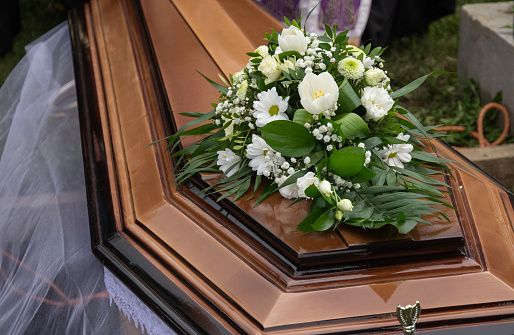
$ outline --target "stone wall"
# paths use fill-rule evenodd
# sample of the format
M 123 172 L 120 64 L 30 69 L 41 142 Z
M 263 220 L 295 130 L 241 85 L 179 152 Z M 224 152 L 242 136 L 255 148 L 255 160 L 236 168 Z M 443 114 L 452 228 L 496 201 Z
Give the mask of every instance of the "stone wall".
M 490 102 L 499 91 L 503 91 L 503 104 L 509 112 L 511 120 L 511 134 L 514 134 L 514 36 L 512 27 L 514 19 L 513 9 L 514 1 L 507 2 L 470 4 L 462 6 L 460 29 L 458 75 L 464 78 L 471 78 L 480 84 L 480 92 L 483 104 Z

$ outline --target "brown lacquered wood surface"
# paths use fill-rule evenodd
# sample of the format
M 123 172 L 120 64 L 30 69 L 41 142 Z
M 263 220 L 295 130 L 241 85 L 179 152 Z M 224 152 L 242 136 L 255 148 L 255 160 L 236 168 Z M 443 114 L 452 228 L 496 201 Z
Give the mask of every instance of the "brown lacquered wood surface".
M 151 297 L 164 319 L 173 317 L 161 311 L 180 305 L 178 316 L 187 321 L 177 322 L 188 332 L 270 334 L 323 334 L 350 331 L 392 333 L 400 328 L 393 313 L 397 306 L 421 301 L 423 313 L 418 326 L 427 330 L 464 321 L 469 323 L 508 319 L 514 312 L 514 215 L 509 195 L 485 175 L 466 164 L 459 155 L 440 143 L 435 144 L 437 155 L 457 161 L 452 164 L 455 179 L 448 179 L 453 190 L 446 200 L 453 203 L 457 211 L 448 210 L 451 224 L 434 221 L 432 226 L 420 225 L 407 236 L 343 227 L 336 232 L 305 234 L 293 229 L 307 211 L 307 202 L 289 207 L 290 202 L 277 196 L 256 207 L 249 201 L 216 203 L 193 190 L 204 182 L 199 180 L 179 189 L 172 183 L 172 162 L 165 151 L 165 143 L 148 147 L 149 143 L 162 138 L 188 121 L 177 113 L 208 111 L 218 95 L 197 71 L 211 78 L 240 70 L 248 60 L 245 53 L 255 48 L 264 32 L 281 26 L 251 1 L 205 0 L 200 7 L 187 0 L 116 1 L 116 0 L 91 1 L 84 7 L 85 27 L 83 39 L 92 83 L 88 96 L 95 97 L 96 107 L 81 118 L 96 125 L 97 132 L 83 130 L 90 164 L 104 164 L 106 168 L 89 178 L 102 180 L 105 187 L 96 191 L 111 195 L 108 205 L 97 208 L 109 208 L 109 215 L 92 214 L 92 227 L 112 226 L 115 232 L 101 231 L 96 250 L 135 281 L 136 292 Z

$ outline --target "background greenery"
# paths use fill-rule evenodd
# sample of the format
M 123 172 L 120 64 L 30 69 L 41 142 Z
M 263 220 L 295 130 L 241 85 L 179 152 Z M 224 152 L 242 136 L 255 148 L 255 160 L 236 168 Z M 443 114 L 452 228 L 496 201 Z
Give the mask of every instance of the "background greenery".
M 21 23 L 21 30 L 16 36 L 13 42 L 13 50 L 0 57 L 0 86 L 3 84 L 8 75 L 25 54 L 24 46 L 31 42 L 49 30 L 67 19 L 67 15 L 66 10 L 62 2 L 54 0 L 19 0 Z
M 468 80 L 462 80 L 457 77 L 460 10 L 463 5 L 473 3 L 500 2 L 496 0 L 457 0 L 457 6 L 455 14 L 444 17 L 432 23 L 424 35 L 413 35 L 394 40 L 384 54 L 388 75 L 392 77 L 393 89 L 398 88 L 425 74 L 438 70 L 453 72 L 449 74 L 430 78 L 422 86 L 412 93 L 402 98 L 401 104 L 412 112 L 426 125 L 458 125 L 467 127 L 466 131 L 461 133 L 450 132 L 445 140 L 457 146 L 478 146 L 478 141 L 468 133 L 477 129 L 477 119 L 480 109 L 487 103 L 492 101 L 481 101 L 479 95 L 479 84 Z M 490 141 L 494 141 L 501 133 L 503 125 L 499 126 L 495 120 L 495 112 L 491 111 L 486 114 L 484 125 L 484 135 Z M 501 94 L 494 100 L 501 103 Z M 512 137 L 508 137 L 506 142 L 514 142 Z
M 495 2 L 499 0 L 458 0 L 455 14 L 447 16 L 431 24 L 425 34 L 410 36 L 394 40 L 384 55 L 389 76 L 393 79 L 393 88 L 398 88 L 423 75 L 436 70 L 450 71 L 452 74 L 430 78 L 424 85 L 414 92 L 402 98 L 402 105 L 411 111 L 427 125 L 445 124 L 466 126 L 468 131 L 461 133 L 450 133 L 446 140 L 456 146 L 478 146 L 478 141 L 469 135 L 470 131 L 476 129 L 477 116 L 482 106 L 490 101 L 481 101 L 478 94 L 479 84 L 468 81 L 459 80 L 457 76 L 458 48 L 460 9 L 464 4 L 482 2 Z M 59 0 L 19 0 L 21 15 L 22 31 L 15 37 L 13 50 L 0 58 L 0 85 L 2 85 L 10 71 L 25 54 L 24 46 L 66 19 L 66 9 Z M 486 119 L 485 133 L 490 141 L 496 139 L 501 132 L 501 128 L 494 122 L 494 113 L 489 112 Z M 506 142 L 514 142 L 513 138 L 509 137 Z

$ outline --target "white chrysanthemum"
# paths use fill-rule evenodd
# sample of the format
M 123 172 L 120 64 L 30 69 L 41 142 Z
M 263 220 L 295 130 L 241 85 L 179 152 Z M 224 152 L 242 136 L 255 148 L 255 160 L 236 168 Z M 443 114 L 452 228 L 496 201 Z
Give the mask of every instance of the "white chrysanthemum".
M 346 57 L 338 63 L 338 69 L 340 73 L 348 79 L 354 79 L 354 80 L 362 78 L 365 70 L 363 65 L 361 61 L 353 57 Z
M 296 51 L 303 55 L 304 55 L 308 45 L 310 39 L 304 35 L 304 34 L 301 30 L 294 26 L 290 26 L 289 28 L 284 28 L 282 32 L 278 37 L 279 46 L 283 52 L 292 51 Z
M 251 159 L 248 165 L 259 175 L 263 175 L 266 177 L 273 175 L 280 172 L 280 166 L 286 161 L 279 152 L 274 151 L 262 138 L 254 134 L 252 137 L 252 142 L 247 147 L 246 157 Z
M 317 187 L 319 186 L 320 182 L 316 175 L 312 172 L 308 172 L 303 176 L 299 178 L 298 178 L 296 183 L 298 187 L 298 197 L 307 198 L 305 191 L 309 186 L 313 184 Z
M 397 144 L 389 145 L 383 149 L 379 151 L 386 164 L 389 166 L 395 166 L 400 168 L 404 168 L 404 163 L 407 163 L 411 161 L 411 157 L 410 152 L 414 149 L 412 144 L 403 143 L 401 144 Z M 407 142 L 411 135 L 404 135 L 402 133 L 397 136 L 397 139 Z
M 231 176 L 238 171 L 239 171 L 240 166 L 238 163 L 241 161 L 241 157 L 240 157 L 234 153 L 231 149 L 227 148 L 225 150 L 221 151 L 217 151 L 218 157 L 217 163 L 220 167 L 219 169 L 225 173 L 226 173 L 227 178 Z M 227 174 L 226 171 L 232 166 L 234 166 Z M 233 165 L 237 164 L 236 166 Z
M 339 89 L 334 79 L 331 74 L 327 72 L 323 72 L 322 74 L 316 75 L 312 73 L 307 74 L 298 86 L 298 90 L 301 100 L 302 105 L 310 114 L 317 115 L 333 107 L 337 102 L 339 95 Z
M 385 89 L 377 87 L 365 87 L 363 91 L 363 95 L 361 99 L 362 103 L 366 109 L 366 119 L 369 120 L 378 121 L 391 109 L 394 104 L 394 100 L 390 97 L 388 93 Z
M 279 191 L 282 196 L 287 199 L 293 199 L 298 198 L 298 185 L 295 183 L 293 183 L 289 185 L 281 188 L 279 188 Z M 289 178 L 285 175 L 281 177 L 274 180 L 279 186 L 283 183 Z
M 257 119 L 255 123 L 258 127 L 262 127 L 268 123 L 272 121 L 279 120 L 287 120 L 289 119 L 286 113 L 288 106 L 289 96 L 284 99 L 277 94 L 275 86 L 269 90 L 256 95 L 258 100 L 254 101 L 253 106 L 256 111 L 252 115 Z
M 281 71 L 278 67 L 279 64 L 275 56 L 266 55 L 260 63 L 258 67 L 258 70 L 266 77 L 265 82 L 266 85 L 276 81 L 280 76 L 281 75 Z
M 269 165 L 266 160 L 266 156 L 269 151 L 273 149 L 266 143 L 264 139 L 254 134 L 252 136 L 252 142 L 247 146 L 247 150 L 246 157 L 250 159 L 249 166 L 259 175 L 263 175 L 267 170 L 269 174 L 270 172 Z

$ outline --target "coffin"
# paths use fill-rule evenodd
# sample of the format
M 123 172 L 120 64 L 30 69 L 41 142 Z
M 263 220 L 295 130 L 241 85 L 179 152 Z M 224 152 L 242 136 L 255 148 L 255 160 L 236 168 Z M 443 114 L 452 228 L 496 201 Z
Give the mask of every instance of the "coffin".
M 417 327 L 419 333 L 452 335 L 455 327 L 465 327 L 467 334 L 497 333 L 514 327 L 514 217 L 512 192 L 488 177 L 443 143 L 435 142 L 435 150 L 439 156 L 452 159 L 453 178 L 446 179 L 452 188 L 445 200 L 456 208 L 445 210 L 452 223 L 429 218 L 433 225 L 419 225 L 408 235 L 400 235 L 391 230 L 365 231 L 359 228 L 339 227 L 335 232 L 301 233 L 294 228 L 307 212 L 306 201 L 291 206 L 291 201 L 276 196 L 255 207 L 255 200 L 216 201 L 216 195 L 206 196 L 199 192 L 212 176 L 197 176 L 178 188 L 171 183 L 173 162 L 165 151 L 166 143 L 149 144 L 170 134 L 190 120 L 178 114 L 186 111 L 207 112 L 218 94 L 196 71 L 211 78 L 239 71 L 248 61 L 245 53 L 259 46 L 266 31 L 281 29 L 280 23 L 251 0 L 203 0 L 200 4 L 187 0 L 95 0 L 70 13 L 70 18 L 78 92 L 93 252 L 167 323 L 179 334 L 299 334 L 402 333 L 402 328 L 395 316 L 396 306 L 420 302 L 422 311 Z

